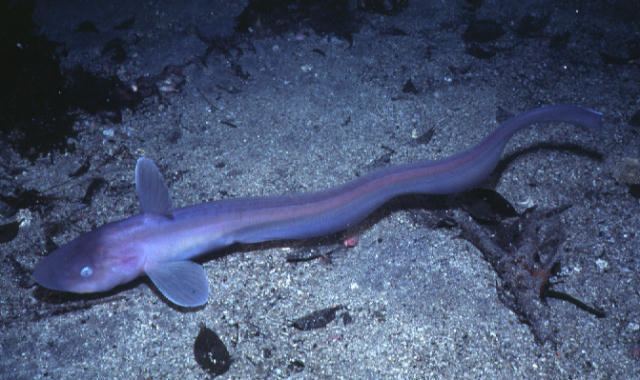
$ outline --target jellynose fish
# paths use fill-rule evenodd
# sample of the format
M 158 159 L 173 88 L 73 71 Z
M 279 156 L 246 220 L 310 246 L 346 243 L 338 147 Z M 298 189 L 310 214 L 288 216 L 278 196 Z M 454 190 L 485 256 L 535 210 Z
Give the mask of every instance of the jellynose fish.
M 35 281 L 42 286 L 54 290 L 78 293 L 102 292 L 146 274 L 161 293 L 171 302 L 184 307 L 196 307 L 207 303 L 209 287 L 203 266 L 190 260 L 208 252 L 237 243 L 254 243 L 275 240 L 304 239 L 337 232 L 354 225 L 391 198 L 405 194 L 449 194 L 464 191 L 480 183 L 494 170 L 506 144 L 513 134 L 530 124 L 546 122 L 563 122 L 596 128 L 601 125 L 602 115 L 595 111 L 572 105 L 552 105 L 525 112 L 506 121 L 474 147 L 441 160 L 426 160 L 391 167 L 376 171 L 340 186 L 312 193 L 222 200 L 173 209 L 167 187 L 160 172 L 152 160 L 143 157 L 138 159 L 135 170 L 135 184 L 142 214 L 104 225 L 90 232 L 83 234 L 52 252 L 38 263 L 33 274 Z

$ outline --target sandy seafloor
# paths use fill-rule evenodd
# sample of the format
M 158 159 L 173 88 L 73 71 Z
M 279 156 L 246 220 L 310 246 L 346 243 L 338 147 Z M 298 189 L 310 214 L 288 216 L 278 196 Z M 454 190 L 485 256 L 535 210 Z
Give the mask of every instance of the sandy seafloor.
M 222 379 L 295 378 L 306 379 L 467 378 L 640 379 L 640 202 L 632 187 L 614 178 L 623 161 L 640 157 L 640 130 L 629 121 L 640 108 L 640 68 L 637 57 L 611 64 L 602 53 L 629 56 L 640 35 L 637 21 L 624 14 L 639 9 L 623 2 L 483 2 L 476 10 L 466 1 L 410 1 L 407 7 L 393 15 L 353 10 L 357 29 L 346 35 L 317 32 L 308 24 L 274 33 L 262 24 L 251 33 L 234 32 L 234 18 L 242 12 L 247 2 L 175 1 L 36 1 L 34 20 L 46 37 L 64 46 L 63 67 L 79 65 L 97 74 L 114 75 L 132 85 L 140 77 L 157 75 L 170 64 L 182 67 L 179 76 L 133 110 L 124 110 L 120 124 L 88 113 L 78 119 L 73 151 L 53 151 L 31 162 L 6 150 L 7 164 L 22 169 L 10 178 L 15 186 L 35 189 L 55 198 L 50 208 L 27 207 L 4 219 L 21 223 L 16 238 L 0 245 L 1 379 L 196 379 L 211 376 L 195 362 L 193 345 L 202 323 L 215 332 L 227 346 L 232 362 Z M 496 189 L 521 212 L 529 206 L 548 208 L 572 204 L 561 216 L 567 235 L 562 247 L 562 268 L 555 287 L 607 312 L 600 319 L 568 303 L 549 298 L 554 343 L 537 343 L 528 327 L 498 299 L 496 288 L 499 279 L 477 249 L 451 229 L 423 226 L 414 215 L 434 212 L 432 207 L 382 209 L 349 233 L 360 239 L 354 248 L 338 250 L 331 258 L 289 263 L 287 254 L 325 248 L 306 244 L 273 244 L 231 248 L 204 261 L 211 292 L 207 306 L 192 311 L 171 307 L 145 279 L 99 296 L 60 296 L 41 290 L 18 269 L 31 270 L 47 250 L 47 238 L 59 245 L 101 224 L 138 213 L 132 174 L 137 156 L 153 157 L 165 176 L 176 207 L 225 198 L 312 191 L 334 186 L 381 166 L 428 158 L 440 159 L 475 144 L 496 127 L 500 112 L 515 114 L 543 104 L 573 103 L 599 110 L 605 115 L 601 132 L 562 124 L 529 128 L 515 136 L 506 148 L 506 154 L 544 143 L 573 144 L 603 154 L 600 161 L 561 149 L 532 149 L 517 157 L 502 174 Z M 503 25 L 505 35 L 483 45 L 496 55 L 485 60 L 471 55 L 462 37 L 472 19 L 491 19 Z M 343 307 L 326 327 L 305 331 L 294 328 L 290 322 L 315 311 L 339 305 Z M 526 37 L 516 33 L 516 27 L 525 15 L 549 16 L 545 28 Z M 117 64 L 101 49 L 116 36 L 123 40 L 127 58 Z M 232 40 L 230 50 L 214 49 L 206 56 L 207 44 L 197 34 Z M 92 177 L 106 180 L 89 202 L 81 203 Z M 78 33 L 78 23 L 89 20 L 98 32 Z M 91 165 L 87 173 L 69 178 L 88 158 Z M 434 137 L 425 145 L 415 140 L 432 128 Z M 133 15 L 136 22 L 128 28 L 113 28 Z M 567 42 L 556 47 L 551 40 L 568 32 Z M 63 223 L 52 235 L 45 225 Z

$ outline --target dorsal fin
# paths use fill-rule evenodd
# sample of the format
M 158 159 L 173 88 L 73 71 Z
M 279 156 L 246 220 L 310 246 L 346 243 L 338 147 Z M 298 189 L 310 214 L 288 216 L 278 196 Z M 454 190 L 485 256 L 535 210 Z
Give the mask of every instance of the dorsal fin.
M 167 186 L 164 182 L 162 175 L 153 160 L 143 157 L 138 159 L 135 170 L 135 176 L 136 192 L 140 203 L 141 211 L 147 213 L 170 216 L 172 206 Z

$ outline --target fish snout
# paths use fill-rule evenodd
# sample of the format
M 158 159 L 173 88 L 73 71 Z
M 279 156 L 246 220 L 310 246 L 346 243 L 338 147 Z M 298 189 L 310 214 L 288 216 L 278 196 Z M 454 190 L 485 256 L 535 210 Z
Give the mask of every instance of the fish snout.
M 50 255 L 40 260 L 40 261 L 36 266 L 32 275 L 32 278 L 41 286 L 51 290 L 62 291 L 70 291 L 64 280 L 63 281 L 64 275 L 56 264 L 53 255 Z

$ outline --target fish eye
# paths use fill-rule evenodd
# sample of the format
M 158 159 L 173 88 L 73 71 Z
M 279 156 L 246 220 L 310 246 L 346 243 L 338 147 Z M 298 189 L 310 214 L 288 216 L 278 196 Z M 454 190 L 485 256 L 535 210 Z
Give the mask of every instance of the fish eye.
M 90 277 L 93 273 L 93 271 L 91 267 L 89 266 L 84 266 L 80 271 L 80 276 L 84 278 L 86 278 Z

